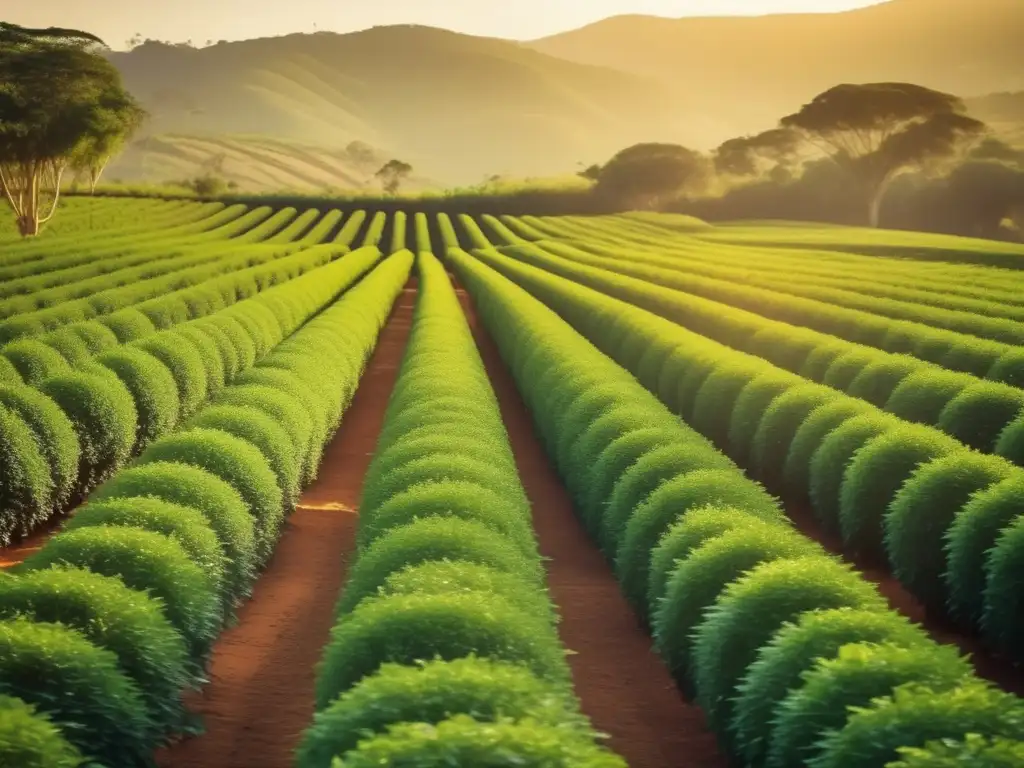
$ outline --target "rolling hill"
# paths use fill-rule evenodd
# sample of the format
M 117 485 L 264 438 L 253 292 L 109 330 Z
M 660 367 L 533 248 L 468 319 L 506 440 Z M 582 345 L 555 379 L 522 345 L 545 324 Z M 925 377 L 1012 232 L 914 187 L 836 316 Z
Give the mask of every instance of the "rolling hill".
M 606 67 L 659 79 L 687 100 L 690 109 L 727 135 L 762 129 L 821 91 L 837 83 L 904 80 L 952 92 L 965 97 L 1024 89 L 1024 46 L 1019 35 L 1024 28 L 1024 3 L 1019 0 L 894 0 L 843 13 L 671 19 L 646 16 L 616 16 L 583 28 L 528 43 L 534 50 L 580 63 Z
M 670 138 L 683 128 L 662 84 L 649 78 L 561 60 L 509 41 L 475 37 L 427 27 L 381 27 L 345 35 L 323 33 L 224 43 L 201 49 L 155 43 L 112 55 L 128 86 L 152 114 L 149 134 L 200 137 L 256 134 L 337 151 L 356 139 L 412 163 L 422 174 L 444 183 L 475 183 L 490 173 L 547 174 L 572 171 L 579 162 L 603 158 L 626 144 L 658 134 Z M 113 172 L 126 174 L 123 164 Z

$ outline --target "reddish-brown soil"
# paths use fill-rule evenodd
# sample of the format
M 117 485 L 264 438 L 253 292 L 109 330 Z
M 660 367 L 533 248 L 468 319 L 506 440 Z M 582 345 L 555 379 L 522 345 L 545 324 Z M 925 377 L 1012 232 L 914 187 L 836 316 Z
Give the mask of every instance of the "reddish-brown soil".
M 210 685 L 188 697 L 188 706 L 204 718 L 205 734 L 179 742 L 157 753 L 160 768 L 286 768 L 292 764 L 294 748 L 313 718 L 315 669 L 334 623 L 333 612 L 353 552 L 357 509 L 364 475 L 371 458 L 410 329 L 416 289 L 410 284 L 399 298 L 340 427 L 326 451 L 319 474 L 288 521 L 274 557 L 256 585 L 252 598 L 240 609 L 237 625 L 225 632 L 215 646 L 210 667 Z
M 727 765 L 706 725 L 702 711 L 682 699 L 665 666 L 652 650 L 651 641 L 623 596 L 608 564 L 587 536 L 573 512 L 571 500 L 547 458 L 533 428 L 530 416 L 501 357 L 486 331 L 477 323 L 469 297 L 459 291 L 498 400 L 522 481 L 533 506 L 533 520 L 542 554 L 546 559 L 548 587 L 562 617 L 559 629 L 563 643 L 575 654 L 569 657 L 575 688 L 583 710 L 599 730 L 609 735 L 608 746 L 626 759 L 631 768 L 716 768 Z
M 955 645 L 970 656 L 977 674 L 1004 689 L 1018 695 L 1024 695 L 1024 670 L 1017 667 L 1005 659 L 990 654 L 977 638 L 969 636 L 948 622 L 929 614 L 921 603 L 890 573 L 876 564 L 866 563 L 843 553 L 840 539 L 824 530 L 815 518 L 808 505 L 787 500 L 786 509 L 789 516 L 803 533 L 818 542 L 828 551 L 842 556 L 859 570 L 865 578 L 876 584 L 880 592 L 887 600 L 892 608 L 923 627 L 938 642 Z

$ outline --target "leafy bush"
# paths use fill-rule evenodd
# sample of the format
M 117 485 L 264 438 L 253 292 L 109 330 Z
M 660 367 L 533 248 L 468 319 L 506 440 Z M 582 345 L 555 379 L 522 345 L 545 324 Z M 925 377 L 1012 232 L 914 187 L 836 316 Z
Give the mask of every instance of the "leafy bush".
M 776 400 L 796 384 L 798 379 L 792 375 L 772 372 L 757 376 L 744 387 L 736 401 L 730 420 L 728 441 L 729 453 L 737 463 L 743 466 L 747 465 L 754 450 L 756 434 L 759 426 L 765 414 Z
M 868 706 L 877 697 L 885 696 L 898 686 L 910 683 L 926 685 L 934 691 L 950 690 L 970 676 L 972 668 L 956 649 L 938 644 L 923 644 L 907 647 L 858 643 L 842 646 L 835 658 L 821 661 L 804 676 L 803 684 L 786 697 L 776 714 L 767 764 L 773 768 L 804 764 L 819 754 L 818 741 L 827 733 L 841 729 L 846 722 L 850 708 Z
M 766 520 L 779 520 L 782 516 L 777 502 L 758 485 L 737 472 L 728 470 L 703 470 L 689 473 L 675 478 L 659 486 L 634 513 L 628 523 L 616 555 L 615 570 L 625 595 L 643 619 L 648 615 L 647 599 L 651 554 L 661 537 L 676 521 L 690 510 L 712 505 L 737 507 Z
M 627 469 L 616 482 L 600 526 L 600 540 L 601 548 L 609 558 L 614 557 L 633 513 L 661 484 L 680 475 L 702 469 L 727 469 L 734 466 L 731 461 L 705 443 L 695 441 L 687 444 L 676 443 L 664 446 L 645 454 Z
M 520 577 L 481 564 L 458 560 L 427 561 L 395 572 L 389 575 L 376 594 L 383 596 L 402 594 L 440 594 L 472 592 L 499 596 L 510 605 L 534 617 L 547 617 L 551 623 L 555 624 L 555 615 L 553 606 L 545 590 L 527 588 Z
M 484 722 L 529 718 L 543 724 L 566 728 L 573 724 L 581 734 L 586 734 L 586 721 L 574 714 L 574 701 L 522 667 L 486 659 L 462 658 L 450 661 L 429 661 L 415 666 L 383 665 L 379 671 L 347 691 L 316 715 L 313 724 L 306 732 L 298 751 L 296 763 L 299 768 L 330 768 L 332 758 L 354 749 L 362 739 L 385 732 L 389 726 L 407 721 L 434 725 L 457 714 L 465 714 Z
M 12 363 L 4 356 L 0 354 L 0 382 L 3 386 L 22 384 L 23 382 L 21 375 Z
M 924 746 L 932 741 L 949 739 L 960 740 L 973 733 L 1024 740 L 1024 703 L 1018 698 L 979 682 L 964 685 L 948 691 L 936 692 L 924 686 L 907 686 L 896 690 L 891 697 L 876 700 L 871 707 L 855 710 L 840 731 L 826 736 L 821 745 L 821 755 L 810 764 L 811 768 L 876 768 L 899 759 L 901 748 Z
M 211 396 L 217 393 L 226 385 L 226 370 L 221 351 L 214 334 L 190 324 L 174 327 L 167 337 L 176 341 L 178 336 L 182 338 L 182 344 L 189 344 L 196 350 L 203 364 L 207 386 L 207 394 Z
M 37 712 L 35 708 L 19 699 L 8 696 L 0 696 L 0 764 L 25 768 L 80 768 L 85 761 L 79 751 L 67 741 L 47 716 Z
M 236 600 L 248 594 L 256 569 L 256 561 L 253 519 L 239 493 L 229 484 L 207 471 L 181 463 L 156 462 L 127 468 L 98 488 L 90 497 L 90 503 L 123 498 L 146 496 L 194 509 L 202 513 L 218 538 L 227 558 L 226 567 L 226 586 Z
M 895 612 L 840 608 L 802 613 L 796 622 L 784 625 L 760 651 L 738 688 L 734 714 L 730 726 L 730 733 L 738 756 L 748 765 L 759 768 L 765 764 L 770 743 L 774 719 L 780 705 L 790 692 L 799 690 L 803 683 L 803 675 L 820 660 L 834 658 L 843 646 L 852 643 L 888 643 L 908 647 L 929 644 L 930 640 L 921 628 Z
M 53 481 L 35 435 L 18 413 L 0 405 L 0 544 L 8 544 L 14 535 L 26 535 L 39 521 L 40 517 L 49 513 L 53 506 Z
M 52 484 L 52 504 L 54 509 L 62 509 L 70 500 L 77 480 L 81 451 L 74 425 L 67 416 L 54 401 L 31 387 L 21 386 L 0 386 L 0 405 L 18 415 L 32 431 L 42 456 L 48 466 Z M 16 444 L 2 439 L 4 445 L 12 446 Z M 45 508 L 37 507 L 39 513 L 46 513 Z M 8 475 L 12 470 L 5 470 L 1 474 Z
M 299 401 L 287 393 L 268 386 L 252 385 L 235 385 L 224 390 L 216 399 L 217 404 L 251 407 L 259 409 L 272 418 L 288 433 L 294 453 L 301 466 L 305 466 L 312 453 L 313 432 L 310 417 Z
M 502 535 L 518 546 L 526 556 L 536 553 L 536 541 L 528 519 L 528 509 L 523 502 L 517 503 L 511 492 L 500 493 L 469 482 L 452 480 L 418 483 L 393 496 L 377 508 L 367 507 L 365 517 L 361 516 L 357 539 L 360 549 L 366 548 L 393 529 L 425 518 L 455 518 L 477 522 Z
M 207 398 L 208 388 L 205 369 L 202 358 L 197 350 L 191 345 L 182 342 L 182 337 L 177 337 L 164 333 L 159 333 L 138 343 L 138 347 L 159 360 L 170 372 L 177 386 L 180 405 L 180 416 L 183 420 L 194 414 Z
M 1024 386 L 1024 351 L 1017 349 L 1011 349 L 1000 357 L 992 366 L 987 373 L 986 378 L 995 381 L 1001 382 L 1019 388 Z
M 180 729 L 186 717 L 180 693 L 195 681 L 189 674 L 189 661 L 184 641 L 164 615 L 161 604 L 143 592 L 126 587 L 120 579 L 97 574 L 78 568 L 56 567 L 44 570 L 26 572 L 18 577 L 0 579 L 0 619 L 12 619 L 21 616 L 36 622 L 60 624 L 80 632 L 93 644 L 116 655 L 119 667 L 137 685 L 149 716 L 160 733 Z
M 596 745 L 592 740 L 577 735 L 563 727 L 548 726 L 529 720 L 514 722 L 482 723 L 466 715 L 459 715 L 435 725 L 404 723 L 390 727 L 387 734 L 368 739 L 336 763 L 337 768 L 366 768 L 383 765 L 413 765 L 424 766 L 469 765 L 480 768 L 501 768 L 510 764 L 527 768 L 625 768 L 626 764 L 620 757 Z
M 93 356 L 84 339 L 67 326 L 37 339 L 58 352 L 70 366 L 76 366 L 88 361 Z
M 388 662 L 410 665 L 422 660 L 437 659 L 451 660 L 472 655 L 521 664 L 541 678 L 567 688 L 569 677 L 564 650 L 541 618 L 527 615 L 497 597 L 475 593 L 433 595 L 398 595 L 367 600 L 340 621 L 334 628 L 318 672 L 316 695 L 317 709 L 323 709 L 337 697 Z
M 958 513 L 973 494 L 1006 478 L 1015 471 L 1013 466 L 996 457 L 965 451 L 960 451 L 925 464 L 916 471 L 896 495 L 884 519 L 885 547 L 893 575 L 931 610 L 942 616 L 947 610 L 947 591 L 944 576 L 946 559 L 943 555 L 946 534 Z
M 138 418 L 138 432 L 134 450 L 139 451 L 175 427 L 178 421 L 180 410 L 177 387 L 174 378 L 161 362 L 144 351 L 130 347 L 123 347 L 97 357 L 97 362 L 112 370 L 125 385 L 133 397 Z
M 148 592 L 161 600 L 167 617 L 185 639 L 192 655 L 201 659 L 207 654 L 220 626 L 220 612 L 215 583 L 203 570 L 192 562 L 180 544 L 166 536 L 141 529 L 98 526 L 63 533 L 49 540 L 46 546 L 31 555 L 18 569 L 25 571 L 42 570 L 54 565 L 77 566 L 105 576 L 120 577 L 128 587 Z
M 696 631 L 694 650 L 695 687 L 698 703 L 707 713 L 711 727 L 723 733 L 730 719 L 735 690 L 759 651 L 785 622 L 795 620 L 806 611 L 843 607 L 880 608 L 885 604 L 871 584 L 863 580 L 852 570 L 827 557 L 815 556 L 778 560 L 761 565 L 729 585 L 703 619 Z
M 39 341 L 32 339 L 26 339 L 9 343 L 2 347 L 2 355 L 12 364 L 26 384 L 33 386 L 37 386 L 50 377 L 68 372 L 70 367 L 66 360 L 54 349 Z
M 142 529 L 165 535 L 178 543 L 193 562 L 203 570 L 224 600 L 226 609 L 231 600 L 225 582 L 226 558 L 220 542 L 203 514 L 197 510 L 150 497 L 131 497 L 88 502 L 65 524 L 65 531 L 98 526 L 112 526 Z
M 283 519 L 283 497 L 276 478 L 267 461 L 257 448 L 249 443 L 220 430 L 192 428 L 168 436 L 150 446 L 137 460 L 140 465 L 155 462 L 179 462 L 204 469 L 226 481 L 240 493 L 254 519 L 254 534 L 258 563 L 265 563 L 272 553 Z
M 817 554 L 816 545 L 792 531 L 758 519 L 743 525 L 738 525 L 695 548 L 673 570 L 667 582 L 664 600 L 656 608 L 654 626 L 655 645 L 675 678 L 685 691 L 691 691 L 695 673 L 693 656 L 695 637 L 694 632 L 702 623 L 710 607 L 714 605 L 729 584 L 737 580 L 746 572 L 762 564 L 783 558 L 792 558 Z
M 781 481 L 787 456 L 793 441 L 800 427 L 815 410 L 836 398 L 834 391 L 816 384 L 808 384 L 793 387 L 773 400 L 765 410 L 753 434 L 749 460 L 753 474 L 770 485 Z
M 1001 533 L 986 562 L 986 582 L 984 594 L 984 611 L 981 624 L 984 638 L 989 645 L 1000 650 L 1019 663 L 1024 657 L 1024 564 L 1024 518 L 1018 518 Z
M 854 349 L 836 357 L 828 367 L 821 381 L 825 385 L 844 392 L 848 391 L 852 384 L 862 372 L 883 359 L 883 355 L 873 350 Z
M 920 369 L 920 361 L 912 357 L 904 355 L 895 355 L 871 363 L 860 371 L 845 390 L 848 395 L 868 402 L 880 408 L 884 407 L 893 393 L 901 383 Z
M 357 561 L 351 571 L 338 607 L 339 614 L 350 611 L 361 601 L 375 593 L 391 574 L 416 564 L 438 560 L 463 560 L 488 566 L 521 578 L 528 584 L 538 584 L 540 579 L 539 567 L 524 556 L 521 550 L 500 534 L 480 523 L 452 518 L 425 518 L 394 528 L 360 553 Z
M 118 667 L 118 660 L 113 652 L 93 646 L 81 633 L 57 624 L 35 623 L 22 619 L 0 621 L 0 695 L 14 696 L 35 707 L 39 713 L 48 716 L 69 742 L 86 756 L 112 768 L 131 768 L 146 764 L 155 745 L 154 723 L 147 717 L 145 704 L 136 686 Z
M 122 387 L 112 386 L 110 379 L 93 373 L 72 372 L 49 378 L 39 387 L 40 391 L 57 403 L 75 427 L 81 449 L 81 465 L 78 481 L 79 490 L 86 490 L 103 479 L 128 459 L 136 440 L 137 415 L 133 399 L 128 391 Z
M 885 562 L 885 553 L 883 542 L 883 518 L 886 510 L 898 491 L 920 465 L 957 451 L 958 444 L 940 432 L 929 427 L 914 425 L 899 425 L 867 441 L 853 456 L 844 473 L 840 490 L 839 521 L 843 542 L 850 551 L 876 562 Z
M 840 510 L 842 481 L 848 467 L 857 451 L 871 440 L 893 429 L 898 423 L 890 417 L 877 412 L 872 412 L 846 420 L 826 436 L 810 461 L 810 496 L 816 517 L 829 532 L 838 533 L 840 529 Z
M 962 741 L 944 740 L 937 740 L 922 747 L 902 748 L 898 750 L 901 756 L 900 760 L 888 764 L 888 768 L 956 768 L 960 766 L 970 766 L 974 768 L 1015 768 L 1024 763 L 1024 741 L 1000 738 L 989 739 L 977 734 L 968 734 Z
M 995 454 L 1004 457 L 1018 465 L 1024 467 L 1024 418 L 1017 418 L 1008 424 L 999 436 L 994 449 Z
M 113 332 L 120 344 L 124 344 L 138 340 L 155 333 L 156 328 L 150 319 L 139 310 L 132 308 L 126 308 L 98 318 L 97 321 Z
M 847 421 L 857 416 L 874 412 L 871 407 L 852 399 L 836 399 L 814 409 L 797 430 L 790 444 L 783 471 L 783 476 L 786 488 L 792 493 L 804 497 L 809 497 L 811 465 L 813 457 L 828 435 Z
M 993 451 L 1003 429 L 1019 416 L 1024 408 L 1024 392 L 1013 387 L 992 383 L 979 383 L 966 388 L 944 408 L 937 423 L 939 427 L 970 447 L 986 452 Z
M 760 372 L 760 367 L 749 361 L 741 359 L 723 361 L 704 381 L 697 395 L 693 409 L 693 416 L 690 422 L 697 431 L 706 436 L 718 446 L 729 446 L 730 420 L 740 395 L 749 382 Z
M 972 379 L 961 374 L 941 369 L 926 369 L 904 378 L 885 403 L 884 408 L 887 412 L 906 420 L 918 423 L 933 425 L 937 423 L 944 408 L 963 391 Z

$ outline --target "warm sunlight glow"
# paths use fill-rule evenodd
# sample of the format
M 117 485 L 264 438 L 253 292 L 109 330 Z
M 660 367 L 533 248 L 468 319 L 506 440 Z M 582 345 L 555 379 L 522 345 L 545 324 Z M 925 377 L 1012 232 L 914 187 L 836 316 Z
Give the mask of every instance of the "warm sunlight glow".
M 126 4 L 117 0 L 41 0 L 30 4 L 22 4 L 4 14 L 7 21 L 28 26 L 48 26 L 55 23 L 91 29 L 116 49 L 135 33 L 162 40 L 181 41 L 191 39 L 198 45 L 209 39 L 241 39 L 320 30 L 347 32 L 376 25 L 413 23 L 443 27 L 469 33 L 520 39 L 529 39 L 552 34 L 617 14 L 645 14 L 673 17 L 708 15 L 756 15 L 774 13 L 836 12 L 875 4 L 879 0 L 587 0 L 520 0 L 514 3 L 472 0 L 378 0 L 364 3 L 330 0 L 296 0 L 256 3 L 249 0 L 155 0 Z

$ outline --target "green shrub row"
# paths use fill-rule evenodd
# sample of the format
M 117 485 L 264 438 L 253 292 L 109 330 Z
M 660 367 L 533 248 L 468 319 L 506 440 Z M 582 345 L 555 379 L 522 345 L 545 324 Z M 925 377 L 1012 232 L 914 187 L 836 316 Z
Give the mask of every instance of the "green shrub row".
M 948 328 L 964 318 L 934 315 L 940 309 L 1018 321 L 1024 320 L 1024 304 L 1011 288 L 1015 280 L 1002 278 L 995 286 L 964 285 L 964 280 L 980 272 L 959 267 L 944 268 L 869 256 L 854 257 L 856 261 L 838 260 L 830 252 L 757 248 L 721 242 L 708 242 L 685 236 L 672 236 L 655 227 L 646 228 L 636 223 L 613 222 L 610 218 L 583 223 L 555 220 L 538 225 L 588 252 L 622 259 L 627 248 L 629 259 L 656 266 L 662 266 L 776 290 L 852 308 Z M 960 330 L 969 333 L 979 328 L 976 316 Z M 892 299 L 899 303 L 878 305 L 875 299 Z M 836 296 L 816 290 L 841 288 Z M 513 217 L 503 217 L 503 221 L 515 228 Z M 980 329 L 990 329 L 982 318 Z M 871 281 L 860 279 L 870 273 Z
M 794 530 L 779 510 L 778 503 L 613 362 L 553 312 L 516 285 L 462 251 L 451 250 L 448 257 L 473 296 L 528 405 L 548 453 L 570 491 L 583 522 L 612 561 L 623 590 L 641 616 L 652 624 L 656 647 L 682 689 L 703 708 L 724 749 L 741 764 L 755 766 L 879 766 L 898 758 L 897 746 L 922 746 L 933 739 L 958 739 L 978 728 L 986 736 L 1020 739 L 1024 732 L 1024 702 L 977 682 L 967 661 L 953 648 L 936 644 L 918 627 L 889 609 L 874 585 Z M 912 685 L 924 686 L 935 699 L 975 691 L 977 698 L 964 727 L 947 719 L 920 726 L 910 705 L 895 714 L 915 722 L 879 725 L 873 741 L 862 722 L 895 700 L 901 708 L 900 690 Z M 615 336 L 615 324 L 638 321 L 595 300 L 588 307 L 589 318 L 608 336 Z M 855 751 L 845 751 L 851 733 L 863 733 Z M 572 314 L 569 300 L 551 302 L 560 311 Z M 620 331 L 622 347 L 640 345 Z M 1005 708 L 1006 718 L 990 717 L 993 708 Z M 629 350 L 639 361 L 645 349 Z
M 842 537 L 845 551 L 889 566 L 894 576 L 934 614 L 956 619 L 967 632 L 979 632 L 991 649 L 1024 659 L 1024 596 L 1019 589 L 1024 571 L 1017 571 L 1021 544 L 1012 527 L 1021 511 L 996 484 L 1020 487 L 1023 471 L 1005 459 L 973 451 L 942 432 L 904 421 L 865 402 L 779 369 L 762 359 L 725 347 L 647 311 L 490 251 L 480 250 L 477 256 L 524 286 L 558 311 L 586 336 L 638 378 L 644 386 L 757 477 L 773 487 L 784 488 L 793 500 L 808 499 L 822 527 Z M 977 428 L 982 420 L 974 409 L 965 408 L 957 419 L 964 431 Z
M 0 298 L 5 299 L 15 295 L 26 294 L 90 278 L 137 265 L 155 257 L 151 249 L 126 250 L 123 246 L 113 246 L 100 241 L 63 254 L 54 255 L 44 251 L 44 257 L 0 267 Z M 148 219 L 149 239 L 160 241 L 178 233 L 183 224 L 216 220 L 218 212 L 226 221 L 228 211 L 222 203 L 192 204 L 181 211 L 168 212 L 162 217 Z M 104 232 L 117 238 L 123 228 Z M 231 217 L 237 216 L 240 210 L 230 210 Z M 171 255 L 165 251 L 162 256 Z
M 763 292 L 747 301 L 738 301 L 731 292 L 749 290 L 742 286 L 720 280 L 723 291 L 694 291 L 688 282 L 704 279 L 684 273 L 642 266 L 623 259 L 592 257 L 570 247 L 544 243 L 502 249 L 506 254 L 649 310 L 730 347 L 761 357 L 784 369 L 865 400 L 907 420 L 938 427 L 969 446 L 989 453 L 999 450 L 999 438 L 1008 425 L 1024 413 L 1024 356 L 1016 345 L 993 345 L 963 336 L 955 343 L 920 334 L 910 327 L 892 328 L 886 320 L 886 343 L 875 343 L 871 329 L 877 319 L 843 318 L 818 330 L 800 326 L 815 325 L 805 317 L 791 316 L 797 301 L 792 296 Z M 936 365 L 919 359 L 923 348 L 941 353 Z M 834 309 L 822 303 L 819 308 L 826 315 Z M 776 313 L 776 303 L 785 309 Z
M 28 533 L 76 498 L 81 498 L 119 466 L 192 415 L 227 383 L 238 383 L 258 360 L 356 281 L 380 258 L 377 249 L 366 249 L 314 269 L 332 256 L 329 247 L 307 257 L 302 254 L 257 268 L 234 282 L 219 279 L 210 292 L 227 292 L 234 304 L 210 303 L 210 315 L 156 332 L 151 331 L 138 342 L 111 348 L 71 369 L 70 364 L 50 365 L 45 351 L 52 349 L 36 341 L 17 342 L 6 347 L 34 349 L 17 360 L 24 371 L 36 370 L 37 388 L 18 385 L 0 386 L 0 432 L 7 436 L 1 450 L 10 469 L 0 476 L 0 542 Z M 247 405 L 245 393 L 235 390 L 234 403 Z M 285 422 L 293 427 L 300 419 Z
M 419 298 L 409 341 L 360 502 L 357 556 L 339 604 L 339 617 L 317 673 L 317 713 L 297 753 L 300 768 L 373 765 L 423 765 L 624 766 L 619 758 L 599 748 L 570 691 L 568 670 L 555 628 L 555 613 L 546 593 L 527 500 L 518 477 L 499 409 L 457 298 L 439 261 L 423 250 L 418 255 Z
M 220 393 L 183 430 L 155 441 L 135 462 L 102 485 L 62 531 L 11 572 L 0 574 L 0 695 L 19 697 L 47 718 L 84 757 L 111 768 L 150 765 L 152 750 L 171 735 L 195 728 L 181 701 L 183 689 L 205 683 L 204 666 L 213 642 L 266 561 L 295 498 L 282 491 L 288 477 L 312 478 L 307 468 L 336 429 L 391 306 L 408 275 L 413 257 L 407 252 L 388 259 L 338 301 L 306 323 Z M 234 395 L 244 396 L 245 406 L 236 407 L 243 421 L 253 411 L 285 446 L 284 453 L 264 453 L 268 444 L 234 433 L 232 423 L 206 417 L 234 413 Z M 329 295 L 339 261 L 316 282 L 294 293 L 311 306 Z M 368 249 L 367 267 L 380 256 L 376 249 Z

